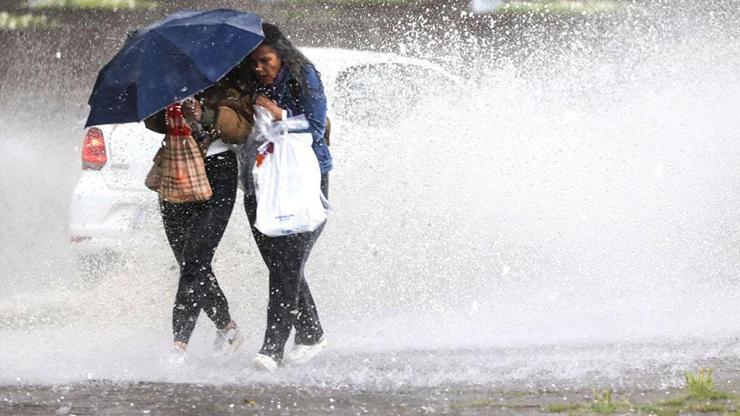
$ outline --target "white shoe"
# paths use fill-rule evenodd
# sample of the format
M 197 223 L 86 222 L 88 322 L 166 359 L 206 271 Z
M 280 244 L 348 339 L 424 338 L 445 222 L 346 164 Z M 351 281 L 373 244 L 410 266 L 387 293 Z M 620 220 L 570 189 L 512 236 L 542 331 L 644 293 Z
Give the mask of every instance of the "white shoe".
M 271 372 L 271 373 L 276 371 L 278 367 L 278 362 L 271 357 L 263 354 L 257 354 L 253 362 L 254 366 L 257 370 L 262 371 Z
M 177 364 L 184 364 L 187 360 L 187 351 L 175 345 L 172 345 L 168 353 L 167 360 L 168 363 Z
M 214 351 L 212 355 L 215 358 L 224 357 L 232 355 L 240 348 L 244 341 L 244 336 L 236 326 L 235 326 L 227 330 L 217 330 L 217 334 L 214 343 Z
M 286 361 L 293 365 L 302 365 L 307 363 L 317 356 L 320 352 L 328 346 L 328 342 L 323 335 L 320 340 L 315 344 L 310 345 L 296 344 L 291 352 L 286 356 Z

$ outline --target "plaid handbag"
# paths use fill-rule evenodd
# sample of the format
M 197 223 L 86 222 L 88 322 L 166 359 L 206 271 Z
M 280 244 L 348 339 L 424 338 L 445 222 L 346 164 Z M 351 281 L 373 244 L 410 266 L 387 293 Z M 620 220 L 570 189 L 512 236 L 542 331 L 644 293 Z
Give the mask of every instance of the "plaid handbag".
M 190 127 L 182 114 L 182 108 L 180 104 L 174 104 L 166 108 L 165 117 L 167 128 L 167 133 L 163 150 L 161 157 L 159 193 L 164 200 L 171 203 L 177 203 L 205 201 L 211 198 L 212 190 L 206 174 L 204 156 L 203 152 L 193 136 Z

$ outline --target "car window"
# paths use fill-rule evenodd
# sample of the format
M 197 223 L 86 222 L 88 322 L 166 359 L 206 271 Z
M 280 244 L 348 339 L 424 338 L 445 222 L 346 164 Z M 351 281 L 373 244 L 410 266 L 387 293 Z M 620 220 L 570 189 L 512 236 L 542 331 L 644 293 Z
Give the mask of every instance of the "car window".
M 424 110 L 420 106 L 424 98 L 448 91 L 453 81 L 440 71 L 412 64 L 402 63 L 380 63 L 354 66 L 346 69 L 338 74 L 336 82 L 336 95 L 333 112 L 338 116 L 352 121 L 373 124 L 397 120 L 400 114 Z

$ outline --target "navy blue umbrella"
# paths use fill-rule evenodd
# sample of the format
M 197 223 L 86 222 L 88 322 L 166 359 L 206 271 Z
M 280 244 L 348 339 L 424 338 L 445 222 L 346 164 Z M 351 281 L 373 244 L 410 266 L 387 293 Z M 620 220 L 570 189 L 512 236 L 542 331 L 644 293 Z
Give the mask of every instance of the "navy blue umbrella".
M 117 55 L 101 69 L 88 102 L 91 108 L 86 126 L 140 121 L 174 102 L 193 95 L 214 84 L 244 59 L 264 39 L 261 16 L 227 9 L 218 9 L 209 11 L 178 11 L 155 23 L 132 32 Z

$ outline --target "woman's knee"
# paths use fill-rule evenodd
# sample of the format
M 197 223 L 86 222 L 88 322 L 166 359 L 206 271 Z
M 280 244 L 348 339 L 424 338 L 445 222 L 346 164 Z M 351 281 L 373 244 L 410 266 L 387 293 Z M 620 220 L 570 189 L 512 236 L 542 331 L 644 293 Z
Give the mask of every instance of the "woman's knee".
M 204 285 L 208 282 L 212 273 L 210 263 L 206 263 L 195 261 L 187 261 L 181 264 L 180 275 L 181 273 L 181 281 L 185 281 L 191 284 L 199 284 Z

